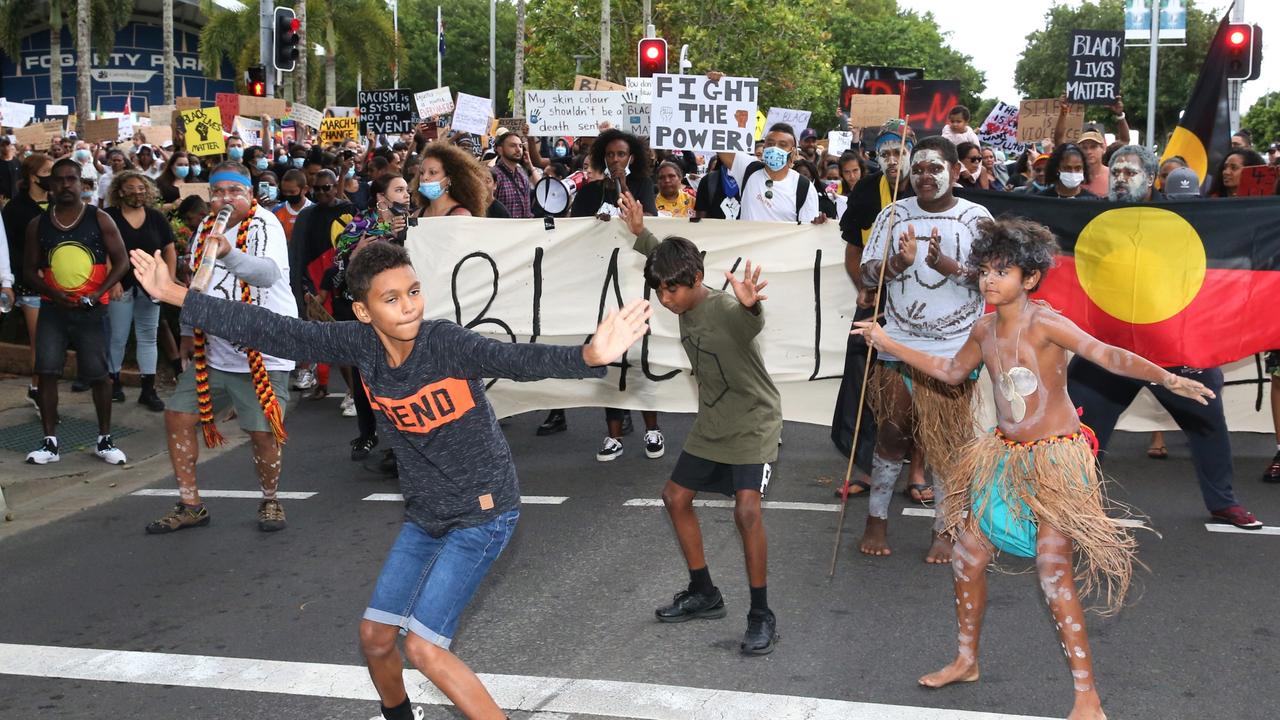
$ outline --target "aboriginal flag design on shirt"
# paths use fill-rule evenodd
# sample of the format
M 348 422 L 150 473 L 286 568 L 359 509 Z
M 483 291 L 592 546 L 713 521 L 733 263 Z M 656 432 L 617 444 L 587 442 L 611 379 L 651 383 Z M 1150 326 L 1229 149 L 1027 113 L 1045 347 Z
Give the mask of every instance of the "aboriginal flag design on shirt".
M 41 269 L 46 282 L 53 287 L 75 297 L 98 296 L 98 302 L 105 304 L 109 297 L 102 287 L 107 275 L 107 252 L 98 219 L 98 209 L 93 206 L 86 206 L 77 223 L 67 230 L 60 229 L 52 220 L 53 209 L 39 217 L 37 234 L 41 252 Z

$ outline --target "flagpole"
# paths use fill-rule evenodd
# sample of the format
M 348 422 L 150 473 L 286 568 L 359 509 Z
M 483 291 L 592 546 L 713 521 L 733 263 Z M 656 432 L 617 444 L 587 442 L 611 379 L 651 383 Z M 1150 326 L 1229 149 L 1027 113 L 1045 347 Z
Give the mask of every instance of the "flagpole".
M 394 44 L 395 55 L 393 61 L 394 72 L 393 85 L 395 89 L 399 89 L 398 45 L 399 47 L 398 26 L 398 0 L 393 0 L 393 24 Z
M 489 91 L 493 112 L 493 116 L 497 118 L 496 98 L 496 0 L 490 0 L 489 7 L 490 13 L 489 54 Z
M 1147 145 L 1155 149 L 1157 145 L 1155 135 L 1155 118 L 1157 110 L 1157 91 L 1158 40 L 1160 16 L 1160 5 L 1157 0 L 1153 0 L 1151 4 L 1150 15 L 1151 26 L 1150 41 L 1147 120 Z
M 440 51 L 440 38 L 442 34 L 442 23 L 441 6 L 437 5 L 437 10 L 437 87 L 442 87 L 442 54 Z

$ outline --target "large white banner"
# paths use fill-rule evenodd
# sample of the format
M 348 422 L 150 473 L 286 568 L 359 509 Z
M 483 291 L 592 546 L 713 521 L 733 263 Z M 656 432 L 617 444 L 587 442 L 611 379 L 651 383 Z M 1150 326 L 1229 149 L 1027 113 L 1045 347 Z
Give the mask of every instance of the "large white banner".
M 587 218 L 557 219 L 553 230 L 546 230 L 542 221 L 442 217 L 410 227 L 407 244 L 425 289 L 427 317 L 448 319 L 503 341 L 583 344 L 605 313 L 632 299 L 647 296 L 643 280 L 644 256 L 631 249 L 633 238 L 621 222 Z M 844 269 L 844 245 L 834 224 L 818 226 L 759 222 L 646 218 L 646 224 L 659 237 L 676 234 L 692 240 L 705 253 L 706 285 L 724 287 L 724 270 L 736 269 L 740 277 L 746 259 L 761 266 L 768 281 L 765 328 L 757 340 L 783 401 L 785 419 L 829 426 L 840 381 L 855 295 Z M 679 412 L 696 412 L 696 390 L 679 337 L 677 318 L 654 300 L 653 330 L 600 380 L 547 380 L 531 383 L 497 380 L 487 393 L 501 416 L 554 407 L 612 407 Z M 1236 431 L 1271 432 L 1266 381 L 1253 357 L 1225 367 L 1228 384 L 1224 391 L 1229 426 Z M 1149 392 L 1142 392 L 1120 421 L 1120 430 L 1177 429 Z M 984 375 L 981 425 L 994 425 L 989 378 Z

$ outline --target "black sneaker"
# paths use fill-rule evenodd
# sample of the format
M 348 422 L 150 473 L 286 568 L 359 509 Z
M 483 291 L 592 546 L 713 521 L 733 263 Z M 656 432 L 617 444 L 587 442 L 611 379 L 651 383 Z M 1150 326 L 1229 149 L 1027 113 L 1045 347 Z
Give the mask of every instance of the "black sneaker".
M 398 467 L 394 453 L 392 449 L 388 449 L 384 453 L 378 467 L 380 472 L 391 477 L 398 477 Z
M 747 628 L 740 647 L 742 653 L 749 655 L 764 655 L 773 651 L 776 642 L 779 638 L 776 627 L 776 619 L 774 613 L 770 610 L 749 610 Z
M 1263 482 L 1276 483 L 1280 483 L 1280 453 L 1278 451 L 1262 476 Z
M 566 431 L 567 429 L 567 422 L 565 414 L 563 410 L 551 410 L 542 424 L 539 425 L 536 431 L 536 436 L 546 436 Z
M 663 457 L 665 450 L 664 436 L 659 429 L 645 431 L 644 439 L 646 456 L 651 459 L 657 459 Z
M 697 618 L 708 619 L 719 619 L 725 617 L 727 612 L 724 600 L 718 588 L 714 588 L 710 594 L 697 593 L 690 590 L 683 590 L 674 596 L 672 604 L 655 610 L 655 614 L 658 620 L 667 623 L 678 623 Z
M 123 402 L 127 399 L 123 390 L 123 386 L 118 377 L 112 378 L 112 402 Z
M 38 394 L 38 388 L 29 385 L 26 397 L 36 410 L 39 413 Z
M 74 393 L 80 393 L 88 391 L 91 386 L 78 379 L 72 382 L 70 389 Z
M 633 433 L 634 429 L 632 417 L 630 411 L 627 411 L 622 420 L 621 431 L 622 437 Z
M 350 459 L 353 461 L 362 461 L 369 457 L 372 449 L 378 445 L 378 439 L 376 435 L 366 436 L 361 435 L 351 442 L 351 448 Z

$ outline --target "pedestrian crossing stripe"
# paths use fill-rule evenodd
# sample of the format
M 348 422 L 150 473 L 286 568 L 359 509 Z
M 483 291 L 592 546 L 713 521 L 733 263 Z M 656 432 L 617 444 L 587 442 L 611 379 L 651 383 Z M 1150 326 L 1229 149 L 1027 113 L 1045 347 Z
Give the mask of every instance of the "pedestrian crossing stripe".
M 208 490 L 201 489 L 199 493 L 202 498 L 262 499 L 262 494 L 260 490 L 245 491 L 241 490 Z M 130 494 L 134 496 L 157 497 L 181 497 L 178 489 L 153 489 L 137 490 Z M 317 492 L 294 491 L 278 491 L 275 496 L 280 500 L 302 500 L 309 499 L 318 494 Z

